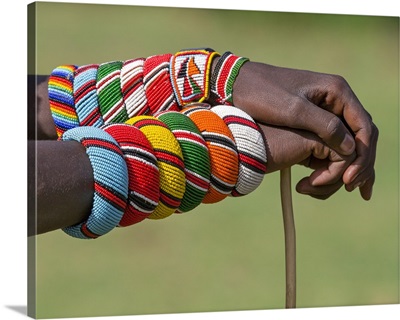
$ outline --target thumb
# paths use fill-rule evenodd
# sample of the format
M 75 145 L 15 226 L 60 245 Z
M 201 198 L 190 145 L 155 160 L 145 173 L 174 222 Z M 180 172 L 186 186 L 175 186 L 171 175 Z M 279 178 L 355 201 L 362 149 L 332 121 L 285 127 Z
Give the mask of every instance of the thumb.
M 331 148 L 342 155 L 351 155 L 355 149 L 355 141 L 352 135 L 345 125 L 338 116 L 324 109 L 319 107 L 308 100 L 301 98 L 297 98 L 291 105 L 286 114 L 289 121 L 289 127 L 306 130 L 312 132 L 317 135 Z

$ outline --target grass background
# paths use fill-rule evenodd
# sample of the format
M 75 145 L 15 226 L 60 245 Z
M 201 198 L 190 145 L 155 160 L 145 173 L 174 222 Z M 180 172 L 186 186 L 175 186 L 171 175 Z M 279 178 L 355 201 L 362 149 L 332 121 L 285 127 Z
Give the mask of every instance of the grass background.
M 169 8 L 38 2 L 36 18 L 37 61 L 35 73 L 48 74 L 58 65 L 71 63 L 78 65 L 128 59 L 169 52 L 173 53 L 182 48 L 208 46 L 222 53 L 228 50 L 256 61 L 287 67 L 339 74 L 345 77 L 380 129 L 376 167 L 377 176 L 372 201 L 364 202 L 357 192 L 348 193 L 343 189 L 326 201 L 320 201 L 294 193 L 293 197 L 297 232 L 298 307 L 346 306 L 399 303 L 399 107 L 399 18 L 390 17 L 199 9 Z M 202 205 L 192 212 L 159 221 L 146 221 L 135 226 L 117 230 L 94 241 L 83 241 L 74 239 L 59 231 L 37 236 L 37 318 L 48 318 L 147 314 L 210 311 L 245 310 L 285 308 L 284 242 L 279 189 L 279 172 L 266 176 L 262 185 L 250 195 L 237 199 L 229 198 L 217 204 Z M 304 168 L 294 167 L 292 171 L 293 184 L 310 172 Z

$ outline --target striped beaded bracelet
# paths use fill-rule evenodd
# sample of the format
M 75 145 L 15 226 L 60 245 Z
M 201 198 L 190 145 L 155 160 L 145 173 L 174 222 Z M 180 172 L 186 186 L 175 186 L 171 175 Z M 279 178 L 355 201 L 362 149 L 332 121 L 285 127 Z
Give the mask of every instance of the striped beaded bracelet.
M 143 77 L 144 87 L 148 105 L 150 109 L 150 115 L 166 110 L 179 110 L 179 107 L 176 101 L 173 89 L 171 84 L 169 72 L 169 62 L 172 55 L 170 54 L 165 54 L 161 55 L 157 55 L 151 56 L 145 59 L 143 67 Z
M 184 168 L 186 179 L 186 190 L 181 203 L 177 212 L 187 212 L 200 205 L 209 188 L 210 180 L 210 162 L 208 148 L 206 143 L 195 123 L 187 116 L 179 112 L 169 111 L 156 115 L 158 119 L 165 123 L 178 141 L 182 151 L 184 164 Z
M 99 105 L 105 123 L 123 123 L 129 118 L 126 110 L 124 101 L 121 90 L 120 81 L 120 75 L 123 62 L 121 61 L 111 61 L 99 65 L 97 75 L 97 85 L 96 83 Z
M 100 110 L 97 95 L 96 82 L 97 84 L 97 76 L 98 64 L 92 64 L 90 65 L 80 66 L 75 71 L 74 76 L 73 91 L 75 107 L 80 126 L 92 126 L 99 127 L 103 125 L 104 123 Z
M 182 151 L 178 142 L 166 125 L 161 121 L 153 116 L 147 116 L 144 115 L 130 118 L 126 123 L 137 127 L 143 132 L 153 148 L 157 160 L 157 164 L 159 171 L 159 189 L 160 193 L 159 202 L 153 213 L 147 217 L 151 219 L 162 219 L 168 217 L 176 211 L 180 205 L 185 192 L 185 177 Z
M 121 81 L 121 89 L 125 103 L 126 109 L 128 114 L 128 118 L 132 118 L 134 116 L 145 114 L 149 114 L 150 110 L 148 106 L 143 80 L 143 67 L 145 59 L 143 58 L 138 58 L 124 61 L 121 71 L 120 77 Z
M 178 104 L 182 107 L 190 103 L 197 102 L 201 102 L 209 98 L 209 83 L 211 72 L 211 67 L 213 59 L 220 54 L 211 49 L 188 49 L 186 50 L 181 50 L 171 57 L 170 66 L 170 75 L 173 88 Z
M 159 200 L 159 173 L 157 165 L 157 160 L 155 156 L 154 151 L 144 134 L 136 127 L 126 124 L 107 124 L 101 128 L 111 135 L 118 143 L 125 159 L 127 166 L 129 180 L 128 189 L 128 203 L 122 218 L 118 226 L 125 227 L 137 223 L 145 219 L 153 212 L 157 205 Z
M 232 196 L 242 196 L 248 194 L 256 189 L 261 183 L 265 175 L 267 158 L 266 153 L 264 136 L 258 125 L 255 122 L 247 113 L 236 107 L 223 105 L 219 105 L 211 108 L 212 111 L 222 118 L 229 128 L 233 135 L 238 152 L 239 162 L 239 171 L 238 180 L 234 188 L 231 193 Z
M 231 132 L 223 120 L 216 114 L 210 110 L 210 105 L 202 103 L 203 104 L 194 104 L 180 111 L 189 116 L 199 129 L 207 145 L 209 151 L 211 171 L 210 182 L 210 186 L 208 191 L 202 202 L 205 203 L 216 203 L 226 198 L 232 191 L 236 184 L 238 176 L 238 156 L 236 146 Z
M 230 52 L 225 52 L 219 59 L 216 64 L 210 80 L 210 97 L 209 101 L 213 104 L 220 104 L 233 105 L 233 85 L 242 65 L 250 59 L 234 55 Z
M 84 239 L 94 239 L 107 233 L 117 226 L 123 215 L 127 203 L 128 187 L 128 172 L 126 163 L 118 144 L 112 136 L 100 128 L 92 127 L 77 127 L 66 131 L 61 137 L 62 141 L 73 140 L 78 141 L 86 148 L 86 152 L 92 165 L 94 180 L 94 194 L 91 212 L 87 220 L 75 225 L 63 228 L 64 232 L 73 237 Z
M 73 92 L 74 72 L 77 66 L 73 65 L 61 65 L 54 69 L 51 74 L 48 81 L 48 93 L 50 109 L 55 125 L 57 136 L 59 137 L 66 131 L 72 128 L 80 126 L 75 109 L 74 97 Z

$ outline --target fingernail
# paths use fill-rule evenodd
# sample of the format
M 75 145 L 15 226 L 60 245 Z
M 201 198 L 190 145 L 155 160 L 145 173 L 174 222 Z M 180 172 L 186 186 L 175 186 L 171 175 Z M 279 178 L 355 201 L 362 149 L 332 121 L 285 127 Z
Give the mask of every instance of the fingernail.
M 353 138 L 348 134 L 346 134 L 345 137 L 340 146 L 340 148 L 344 151 L 349 154 L 354 151 L 355 143 Z

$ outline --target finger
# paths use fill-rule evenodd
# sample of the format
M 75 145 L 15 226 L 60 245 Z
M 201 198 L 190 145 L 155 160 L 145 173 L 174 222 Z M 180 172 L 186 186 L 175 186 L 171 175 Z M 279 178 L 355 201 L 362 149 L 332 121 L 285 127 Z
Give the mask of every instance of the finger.
M 354 190 L 355 186 L 368 180 L 372 174 L 375 160 L 376 146 L 379 133 L 378 129 L 374 124 L 371 116 L 364 108 L 361 103 L 344 78 L 334 75 L 324 79 L 329 79 L 326 85 L 327 93 L 324 100 L 320 106 L 343 118 L 349 128 L 354 133 L 356 144 L 357 160 L 349 167 L 344 176 L 344 182 L 348 185 L 352 183 L 354 184 L 349 186 Z
M 308 97 L 312 102 L 319 106 L 343 119 L 353 133 L 357 133 L 361 129 L 366 128 L 372 124 L 372 119 L 370 114 L 365 109 L 345 79 L 341 76 L 337 75 L 319 74 L 319 80 L 317 86 Z
M 321 138 L 327 145 L 340 154 L 345 155 L 349 155 L 353 153 L 355 149 L 355 142 L 352 135 L 345 125 L 338 116 L 315 105 L 306 99 L 299 97 L 294 97 L 286 111 L 288 113 L 282 115 L 290 125 L 287 126 L 313 132 Z
M 374 166 L 376 155 L 376 147 L 378 136 L 378 131 L 375 126 L 373 126 L 374 130 L 372 137 L 371 146 L 369 147 L 360 142 L 357 147 L 360 156 L 349 167 L 345 172 L 343 176 L 343 180 L 346 185 L 346 190 L 352 191 L 358 187 L 361 195 L 364 200 L 370 200 L 372 196 L 373 187 L 375 180 L 375 173 Z
M 363 199 L 368 201 L 369 200 L 371 199 L 372 195 L 373 187 L 375 180 L 375 172 L 373 172 L 372 177 L 366 181 L 364 185 L 360 186 L 360 193 Z
M 344 174 L 343 179 L 345 184 L 354 189 L 356 185 L 369 180 L 374 173 L 374 167 L 376 156 L 376 147 L 379 134 L 378 130 L 373 123 L 370 129 L 371 133 L 366 129 L 359 130 L 359 131 L 356 135 L 357 146 L 356 150 L 357 154 L 357 158 L 349 167 Z
M 291 87 L 286 81 L 280 82 L 270 80 L 264 73 L 269 75 L 275 71 L 272 70 L 279 70 L 278 77 L 280 72 L 286 72 L 279 68 L 271 68 L 265 65 L 256 63 L 246 63 L 242 68 L 237 80 L 234 84 L 234 104 L 241 108 L 253 117 L 257 122 L 272 125 L 287 127 L 309 131 L 317 135 L 332 148 L 340 154 L 349 155 L 355 150 L 355 142 L 350 132 L 343 123 L 338 116 L 309 101 L 309 96 L 303 92 L 300 94 L 296 89 L 294 94 L 287 91 L 287 87 Z M 320 87 L 322 81 L 316 81 Z M 307 72 L 305 78 L 311 76 Z M 323 87 L 326 88 L 326 83 L 323 83 Z
M 296 186 L 296 191 L 301 194 L 308 195 L 314 198 L 321 199 L 326 199 L 328 198 L 335 193 L 343 186 L 343 182 L 341 181 L 337 181 L 336 183 L 328 185 L 320 186 L 313 186 L 310 181 L 309 177 L 305 177 L 298 182 Z
M 317 186 L 329 184 L 332 184 L 342 179 L 342 175 L 350 164 L 356 157 L 354 153 L 349 156 L 342 156 L 333 150 L 328 148 L 320 139 L 317 138 L 313 139 L 309 139 L 310 142 L 312 155 L 309 157 L 309 161 L 306 165 L 314 170 L 310 176 L 310 181 L 313 186 Z
M 338 181 L 342 181 L 342 175 L 347 166 L 345 162 L 338 162 L 334 163 L 330 162 L 326 166 L 313 171 L 309 178 L 311 185 L 316 186 L 320 186 L 332 184 Z
M 370 178 L 365 181 L 359 182 L 355 185 L 350 186 L 346 185 L 345 187 L 347 191 L 351 192 L 357 188 L 359 188 L 360 193 L 363 199 L 366 200 L 370 200 L 372 196 L 373 187 L 375 180 L 375 172 L 374 169 L 370 177 Z
M 376 153 L 376 148 L 379 132 L 372 120 L 371 116 L 364 108 L 348 84 L 343 78 L 337 76 L 330 79 L 334 79 L 328 87 L 328 93 L 322 106 L 337 115 L 342 115 L 347 125 L 354 134 L 356 143 L 356 147 L 357 159 L 348 167 L 343 175 L 343 180 L 346 185 L 346 190 L 351 191 L 359 187 L 362 199 L 369 200 L 372 196 L 372 191 L 375 178 L 374 166 Z
M 321 160 L 319 159 L 313 159 L 310 163 L 311 167 L 315 169 L 310 176 L 310 181 L 313 186 L 318 186 L 336 183 L 338 180 L 343 181 L 342 178 L 343 174 L 348 167 L 355 158 L 356 157 L 355 153 L 349 156 L 342 157 L 334 151 L 330 149 L 329 154 L 329 158 Z
M 379 131 L 372 121 L 372 117 L 364 108 L 359 100 L 346 81 L 341 76 L 331 76 L 323 78 L 329 82 L 324 85 L 326 94 L 322 100 L 313 101 L 318 105 L 344 119 L 345 124 L 353 134 L 356 144 L 356 148 L 357 158 L 346 170 L 343 175 L 343 180 L 346 185 L 346 190 L 351 191 L 359 187 L 361 195 L 365 200 L 369 200 L 372 195 L 372 191 L 375 178 L 374 166 L 376 153 L 376 148 Z M 317 94 L 314 98 L 318 98 Z

